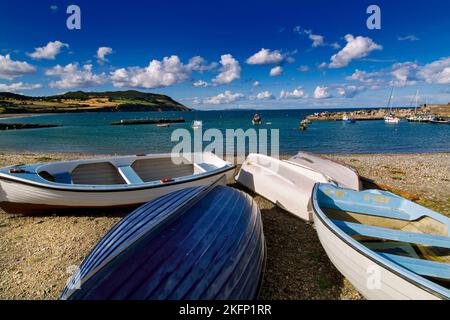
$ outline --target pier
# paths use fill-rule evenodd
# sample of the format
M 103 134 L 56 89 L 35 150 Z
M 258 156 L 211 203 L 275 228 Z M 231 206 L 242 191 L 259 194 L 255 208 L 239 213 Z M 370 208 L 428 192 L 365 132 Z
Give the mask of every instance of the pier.
M 186 119 L 180 118 L 169 118 L 167 119 L 136 119 L 122 120 L 110 123 L 112 124 L 110 125 L 135 125 L 154 124 L 158 124 L 179 123 L 184 123 Z
M 29 129 L 46 128 L 50 128 L 57 127 L 60 125 L 50 124 L 37 124 L 19 123 L 0 123 L 0 130 L 10 130 Z

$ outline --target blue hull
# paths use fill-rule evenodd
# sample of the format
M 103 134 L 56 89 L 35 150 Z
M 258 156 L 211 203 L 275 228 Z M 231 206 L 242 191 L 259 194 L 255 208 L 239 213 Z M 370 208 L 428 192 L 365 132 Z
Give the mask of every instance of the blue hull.
M 127 216 L 112 228 L 99 242 L 82 264 L 78 276 L 74 277 L 70 285 L 64 289 L 61 299 L 110 299 L 165 300 L 253 299 L 257 297 L 263 273 L 265 258 L 265 243 L 260 212 L 255 202 L 243 192 L 224 186 L 203 186 L 184 189 L 159 198 L 144 205 Z M 81 289 L 76 289 L 79 283 Z

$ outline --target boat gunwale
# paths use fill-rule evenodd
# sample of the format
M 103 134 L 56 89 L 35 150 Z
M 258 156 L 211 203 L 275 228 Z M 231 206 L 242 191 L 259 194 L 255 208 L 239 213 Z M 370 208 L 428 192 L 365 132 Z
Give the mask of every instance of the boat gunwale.
M 181 177 L 174 177 L 174 181 L 164 182 L 157 180 L 136 184 L 124 184 L 102 185 L 67 184 L 51 182 L 45 183 L 22 178 L 17 176 L 13 176 L 4 172 L 0 172 L 0 181 L 7 181 L 45 189 L 72 192 L 122 192 L 144 190 L 176 185 L 196 181 L 214 176 L 219 174 L 226 173 L 236 168 L 236 165 L 225 161 L 212 153 L 212 155 L 224 162 L 224 165 L 213 170 Z M 98 160 L 109 161 L 115 157 L 109 157 L 111 158 L 88 159 L 84 159 L 81 161 L 87 161 Z M 33 167 L 34 173 L 37 174 L 38 167 L 36 163 L 35 165 L 28 165 Z M 135 157 L 138 159 L 145 159 L 138 156 L 125 156 L 122 158 Z M 2 168 L 2 170 L 16 167 L 18 166 L 11 166 L 9 167 Z M 39 165 L 44 166 L 52 163 L 46 163 Z M 66 161 L 69 162 L 76 162 L 77 160 Z M 158 154 L 157 156 L 164 156 L 164 154 Z
M 362 256 L 372 261 L 397 276 L 421 289 L 441 299 L 450 300 L 450 290 L 449 290 L 407 269 L 406 268 L 378 255 L 375 251 L 368 249 L 358 241 L 354 239 L 334 224 L 320 208 L 317 198 L 317 191 L 320 186 L 325 184 L 316 183 L 312 192 L 312 209 L 314 216 L 316 216 L 322 224 L 343 242 Z

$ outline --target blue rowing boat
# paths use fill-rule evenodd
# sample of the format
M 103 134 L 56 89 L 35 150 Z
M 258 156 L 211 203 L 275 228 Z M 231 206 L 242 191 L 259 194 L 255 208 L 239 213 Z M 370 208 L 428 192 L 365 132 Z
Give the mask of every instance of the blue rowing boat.
M 449 234 L 450 218 L 386 191 L 368 190 L 360 192 L 320 183 L 314 186 L 312 204 L 316 229 L 321 243 L 330 259 L 340 272 L 368 299 L 450 299 L 450 239 Z
M 257 297 L 263 273 L 266 252 L 260 211 L 250 196 L 233 188 L 217 185 L 186 188 L 161 197 L 142 206 L 127 216 L 112 228 L 100 241 L 83 262 L 78 273 L 74 275 L 62 294 L 61 299 L 80 299 L 95 300 L 99 299 L 166 300 L 253 299 Z

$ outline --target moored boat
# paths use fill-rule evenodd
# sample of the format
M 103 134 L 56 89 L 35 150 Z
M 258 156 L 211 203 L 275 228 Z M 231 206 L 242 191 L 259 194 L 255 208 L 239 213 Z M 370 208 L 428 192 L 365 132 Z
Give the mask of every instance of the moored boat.
M 201 120 L 194 120 L 192 123 L 191 127 L 194 129 L 197 129 L 202 128 L 203 124 Z
M 106 209 L 104 208 L 137 206 L 157 197 L 186 187 L 206 184 L 226 173 L 228 181 L 232 181 L 235 166 L 221 159 L 214 154 L 205 152 L 201 154 L 179 155 L 163 154 L 125 156 L 57 162 L 13 166 L 0 169 L 0 208 L 11 213 L 39 213 L 51 210 Z
M 450 124 L 450 119 L 442 118 L 434 118 L 429 121 L 429 122 L 433 124 Z
M 62 293 L 61 299 L 82 300 L 212 300 L 246 300 L 256 298 L 258 293 L 262 278 L 266 253 L 261 214 L 256 204 L 249 195 L 235 189 L 223 186 L 212 185 L 188 188 L 166 195 L 142 206 L 119 222 L 104 236 L 87 257 Z
M 250 154 L 242 165 L 241 169 L 236 177 L 237 182 L 267 199 L 280 207 L 302 219 L 308 221 L 312 221 L 312 214 L 309 206 L 312 190 L 316 182 L 330 182 L 337 183 L 333 178 L 342 179 L 337 175 L 333 175 L 333 168 L 326 172 L 332 176 L 327 176 L 319 170 L 320 164 L 316 164 L 315 169 L 302 164 L 303 160 L 301 156 L 286 161 L 259 154 Z M 342 166 L 336 163 L 334 168 Z M 352 175 L 356 174 L 351 170 Z
M 312 204 L 314 215 L 314 222 L 320 241 L 332 263 L 355 287 L 359 292 L 369 299 L 450 299 L 450 257 L 449 218 L 386 191 L 370 190 L 360 192 L 339 188 L 330 184 L 316 184 L 313 193 Z
M 345 123 L 355 123 L 357 122 L 353 119 L 349 118 L 347 114 L 344 114 L 342 120 Z
M 262 119 L 260 115 L 259 114 L 255 114 L 252 119 L 252 124 L 255 125 L 260 125 L 262 123 Z

